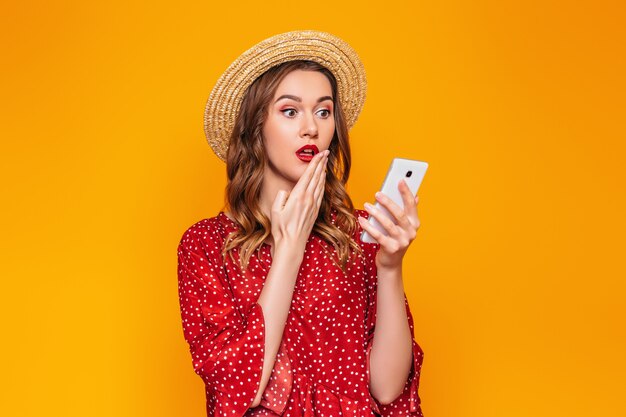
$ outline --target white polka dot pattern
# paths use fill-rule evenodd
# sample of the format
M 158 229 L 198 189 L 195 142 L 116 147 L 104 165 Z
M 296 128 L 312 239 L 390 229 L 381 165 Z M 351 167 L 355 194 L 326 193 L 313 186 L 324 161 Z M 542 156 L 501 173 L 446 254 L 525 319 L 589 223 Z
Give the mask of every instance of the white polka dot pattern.
M 207 416 L 308 416 L 312 417 L 339 416 L 359 417 L 372 416 L 422 416 L 418 391 L 423 351 L 413 339 L 413 365 L 403 393 L 390 404 L 381 405 L 369 393 L 369 358 L 375 326 L 377 280 L 375 258 L 379 245 L 362 243 L 360 239 L 360 226 L 353 237 L 363 247 L 364 255 L 350 265 L 345 275 L 326 254 L 334 248 L 315 235 L 310 236 L 296 282 L 283 337 L 270 378 L 258 407 L 248 409 L 258 391 L 263 365 L 265 332 L 263 310 L 257 302 L 271 263 L 270 246 L 265 244 L 251 257 L 249 270 L 243 271 L 239 268 L 239 251 L 233 251 L 233 258 L 222 259 L 221 251 L 225 238 L 238 226 L 221 211 L 217 216 L 199 221 L 186 230 L 178 246 L 178 266 L 179 296 L 184 335 L 190 349 L 194 369 L 205 383 Z M 413 320 L 405 295 L 405 302 L 410 328 L 413 333 Z M 368 212 L 355 209 L 355 214 L 367 218 Z

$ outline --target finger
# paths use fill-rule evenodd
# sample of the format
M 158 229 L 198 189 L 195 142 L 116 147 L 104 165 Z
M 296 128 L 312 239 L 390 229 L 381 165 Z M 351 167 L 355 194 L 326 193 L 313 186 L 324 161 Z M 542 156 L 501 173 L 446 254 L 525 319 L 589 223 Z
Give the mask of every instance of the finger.
M 281 211 L 286 202 L 287 198 L 287 192 L 284 190 L 279 190 L 274 200 L 272 207 L 272 211 L 277 213 Z
M 323 199 L 325 187 L 326 177 L 326 170 L 324 170 L 324 172 L 321 177 L 317 187 L 316 187 L 314 195 L 314 201 L 315 199 L 317 210 L 321 205 L 321 203 Z
M 398 236 L 398 228 L 394 222 L 379 209 L 373 205 L 365 202 L 364 206 L 366 210 L 370 213 L 370 216 L 374 217 L 383 227 L 387 231 L 387 235 L 395 237 Z
M 417 203 L 416 196 L 414 196 L 405 180 L 403 178 L 398 185 L 399 190 L 403 199 L 404 205 L 404 212 L 413 226 L 417 222 Z
M 411 224 L 404 209 L 398 205 L 382 192 L 377 192 L 375 196 L 377 201 L 395 218 L 398 225 L 403 228 L 410 228 Z
M 325 171 L 328 159 L 327 157 L 324 157 L 324 160 L 319 163 L 315 171 L 313 176 L 310 181 L 305 192 L 307 194 L 313 195 Z
M 324 158 L 327 152 L 321 152 L 316 154 L 307 167 L 305 171 L 293 189 L 292 193 L 298 195 L 304 193 L 315 172 L 315 170 Z
M 415 197 L 412 193 L 407 183 L 406 184 L 406 180 L 402 179 L 398 184 L 398 188 L 403 199 L 405 209 L 406 208 L 410 208 L 414 205 L 415 205 L 414 197 Z
M 384 241 L 389 238 L 377 229 L 370 224 L 368 220 L 363 217 L 358 217 L 358 220 L 362 228 L 379 244 L 383 245 Z
M 324 157 L 323 153 L 317 153 L 309 163 L 304 172 L 292 190 L 292 193 L 300 194 L 305 191 L 309 183 L 313 177 L 318 166 Z

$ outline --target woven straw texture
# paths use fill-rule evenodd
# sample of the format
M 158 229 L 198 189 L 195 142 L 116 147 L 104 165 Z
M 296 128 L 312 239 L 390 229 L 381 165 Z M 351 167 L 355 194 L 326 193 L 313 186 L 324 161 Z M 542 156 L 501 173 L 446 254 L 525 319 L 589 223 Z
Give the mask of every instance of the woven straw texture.
M 227 69 L 217 81 L 207 101 L 204 117 L 204 129 L 207 140 L 218 157 L 224 162 L 236 116 L 246 90 L 259 76 L 272 67 L 287 61 L 298 60 L 309 60 L 317 62 L 331 71 L 337 80 L 340 101 L 345 113 L 348 130 L 352 127 L 356 121 L 365 101 L 367 84 L 363 65 L 355 51 L 345 42 L 336 36 L 323 32 L 306 30 L 289 32 L 273 36 L 257 44 L 239 56 Z

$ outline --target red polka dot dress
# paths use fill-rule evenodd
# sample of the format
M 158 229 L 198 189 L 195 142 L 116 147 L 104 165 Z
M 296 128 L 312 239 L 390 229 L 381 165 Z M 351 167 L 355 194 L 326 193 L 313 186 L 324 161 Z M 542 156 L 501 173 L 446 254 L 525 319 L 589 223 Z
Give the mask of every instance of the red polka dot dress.
M 252 416 L 320 417 L 405 416 L 422 416 L 418 391 L 423 351 L 413 338 L 413 364 L 402 394 L 390 404 L 382 405 L 369 393 L 369 358 L 376 322 L 376 294 L 377 286 L 375 258 L 379 245 L 363 243 L 360 239 L 360 224 L 353 237 L 363 250 L 363 255 L 351 264 L 344 275 L 327 254 L 334 248 L 316 235 L 310 235 L 296 282 L 282 340 L 270 378 L 259 406 L 249 409 L 259 387 L 263 366 L 265 333 L 263 310 L 257 302 L 272 261 L 269 245 L 264 243 L 251 257 L 249 270 L 242 271 L 238 264 L 239 254 L 235 249 L 233 261 L 228 255 L 224 261 L 221 252 L 225 239 L 238 225 L 222 211 L 217 216 L 199 221 L 185 231 L 178 247 L 178 288 L 184 337 L 189 345 L 194 369 L 205 383 L 207 415 L 229 417 Z M 413 335 L 413 320 L 405 294 L 405 302 L 409 326 Z M 367 211 L 355 210 L 355 215 L 368 217 Z

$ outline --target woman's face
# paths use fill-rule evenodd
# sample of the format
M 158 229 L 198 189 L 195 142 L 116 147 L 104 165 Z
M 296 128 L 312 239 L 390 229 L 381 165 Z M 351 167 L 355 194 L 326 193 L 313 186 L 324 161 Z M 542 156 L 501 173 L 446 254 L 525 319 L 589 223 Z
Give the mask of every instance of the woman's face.
M 271 181 L 280 188 L 292 188 L 305 170 L 311 155 L 303 150 L 304 145 L 310 145 L 308 149 L 314 149 L 314 153 L 321 152 L 329 147 L 335 131 L 334 110 L 331 84 L 324 74 L 316 71 L 294 70 L 284 77 L 268 107 L 268 115 L 263 127 L 263 140 L 268 159 L 264 174 L 264 183 Z

